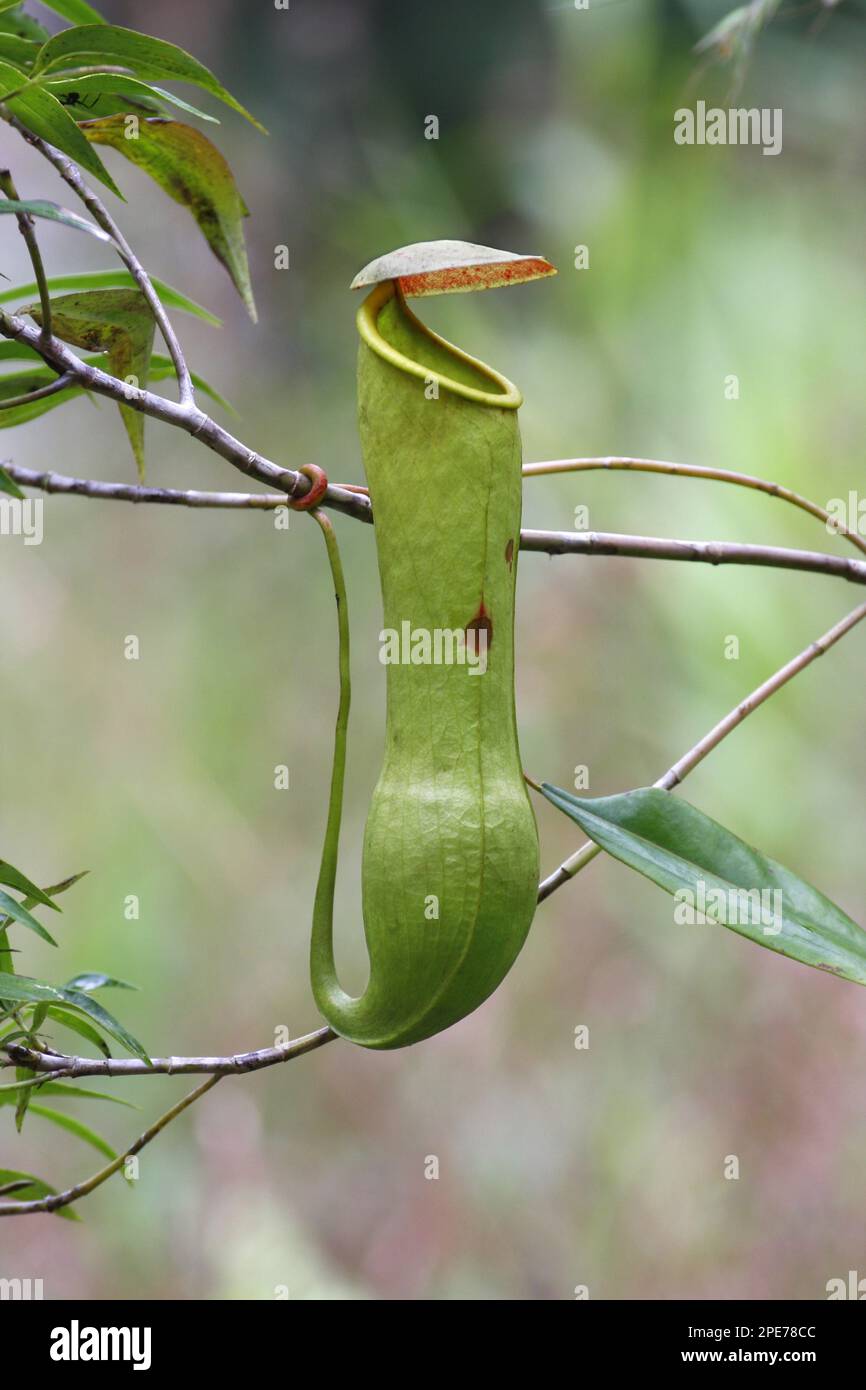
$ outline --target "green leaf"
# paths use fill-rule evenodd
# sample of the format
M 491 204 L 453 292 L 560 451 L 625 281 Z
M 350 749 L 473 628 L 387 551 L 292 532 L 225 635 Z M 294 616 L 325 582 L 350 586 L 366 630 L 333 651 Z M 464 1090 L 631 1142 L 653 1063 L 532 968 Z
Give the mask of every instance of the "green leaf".
M 39 1096 L 52 1096 L 58 1099 L 87 1099 L 103 1101 L 136 1110 L 141 1108 L 130 1101 L 113 1094 L 60 1082 L 47 1081 L 38 1088 Z
M 193 127 L 162 118 L 138 120 L 136 137 L 128 136 L 128 118 L 121 115 L 84 123 L 81 128 L 90 142 L 111 146 L 151 176 L 168 195 L 191 212 L 212 250 L 227 270 L 254 322 L 256 317 L 243 232 L 243 221 L 248 212 L 226 160 L 209 138 Z
M 30 1174 L 14 1170 L 0 1169 L 0 1187 L 5 1187 L 11 1183 L 19 1183 L 25 1184 L 13 1194 L 16 1201 L 38 1200 L 56 1194 L 57 1189 Z M 65 1219 L 76 1221 L 81 1219 L 70 1205 L 58 1209 L 54 1214 Z
M 29 1105 L 29 1112 L 47 1120 L 79 1138 L 110 1160 L 114 1160 L 118 1155 L 111 1145 L 95 1131 L 76 1118 L 34 1102 Z
M 26 905 L 31 906 L 40 903 L 57 911 L 62 911 L 48 894 L 37 886 L 23 874 L 6 861 L 0 860 L 0 882 L 24 894 L 33 901 Z
M 50 36 L 48 30 L 38 21 L 22 11 L 21 0 L 6 0 L 5 6 L 0 14 L 0 32 L 36 40 L 42 45 Z
M 19 499 L 23 499 L 25 495 L 3 467 L 0 465 L 0 491 Z M 2 426 L 2 417 L 0 417 L 0 426 Z
M 65 988 L 81 990 L 88 993 L 101 988 L 118 988 L 136 991 L 138 986 L 116 979 L 104 974 L 95 972 L 81 973 L 68 981 Z
M 542 784 L 543 795 L 572 819 L 603 849 L 703 914 L 768 949 L 860 984 L 866 984 L 866 932 L 829 899 L 780 864 L 762 854 L 685 801 L 659 789 L 642 789 L 606 798 L 582 799 L 548 784 Z
M 130 1052 L 149 1065 L 150 1060 L 142 1045 L 131 1033 L 100 1004 L 87 993 L 66 988 L 61 993 L 65 1001 L 71 1004 L 85 1014 L 105 1032 L 111 1036 Z
M 52 327 L 54 334 L 73 346 L 104 351 L 107 355 L 111 374 L 122 380 L 129 380 L 142 389 L 147 387 L 155 324 L 149 305 L 139 290 L 92 290 L 51 299 Z M 144 415 L 125 404 L 119 407 L 132 448 L 140 479 L 144 478 Z M 23 307 L 20 312 L 28 314 L 41 324 L 42 315 L 39 303 Z
M 18 68 L 0 59 L 0 100 L 5 99 L 10 110 L 30 131 L 55 146 L 98 179 L 121 198 L 120 192 L 107 170 L 72 118 L 56 97 L 42 87 L 35 85 L 19 91 L 27 80 Z M 18 95 L 6 95 L 18 91 Z
M 50 1018 L 89 1042 L 107 1058 L 111 1056 L 111 1050 L 96 1029 L 79 1017 L 77 1013 L 56 1005 L 50 1005 L 47 1011 Z
M 84 25 L 96 23 L 102 24 L 106 22 L 97 10 L 83 0 L 41 0 L 45 6 L 73 24 Z
M 22 904 L 0 889 L 0 912 L 27 927 L 49 943 L 56 946 L 56 942 L 42 925 Z M 4 922 L 4 926 L 9 924 Z
M 76 273 L 52 277 L 47 282 L 50 291 L 110 288 L 137 288 L 131 273 L 121 268 L 102 271 Z M 216 327 L 221 326 L 221 320 L 207 309 L 157 277 L 151 276 L 151 282 L 165 308 L 182 310 Z M 32 296 L 38 292 L 38 286 L 35 281 L 22 285 L 0 289 L 0 304 L 18 301 Z M 31 356 L 41 360 L 33 348 L 26 347 L 26 353 L 20 352 L 20 346 L 14 343 L 0 344 L 0 359 L 7 354 L 2 350 L 19 348 L 19 355 Z
M 16 215 L 22 212 L 38 217 L 55 221 L 77 230 L 86 232 L 105 243 L 112 244 L 112 239 L 96 225 L 75 213 L 49 200 L 20 200 L 0 199 L 0 214 Z
M 39 72 L 79 66 L 113 65 L 131 68 L 138 76 L 152 80 L 165 79 L 189 82 L 209 92 L 249 120 L 260 130 L 265 130 L 230 94 L 219 82 L 212 72 L 187 52 L 167 42 L 122 27 L 109 25 L 92 25 L 64 31 L 52 37 L 43 47 L 36 62 L 35 70 Z
M 17 77 L 16 88 L 22 85 L 27 75 L 27 69 L 31 68 L 40 50 L 40 43 L 29 38 L 7 33 L 0 33 L 0 57 L 17 70 Z
M 0 409 L 0 429 L 12 428 L 26 423 L 82 394 L 81 388 L 73 384 L 51 395 L 35 401 L 24 402 L 16 406 Z M 48 384 L 57 379 L 57 374 L 51 368 L 40 368 L 0 375 L 0 402 L 14 399 Z
M 166 102 L 206 122 L 220 124 L 219 120 L 168 91 L 124 74 L 102 73 L 44 81 L 44 87 L 55 95 L 68 110 L 74 113 L 79 121 L 110 115 L 129 110 L 129 106 L 118 103 L 109 110 L 102 110 L 99 100 L 107 95 L 113 97 L 128 97 L 134 102 L 153 110 L 154 101 L 158 110 Z
M 147 1063 L 149 1059 L 142 1046 L 132 1034 L 99 1004 L 86 993 L 68 988 L 59 989 L 44 982 L 18 975 L 0 973 L 0 998 L 27 1003 L 47 1003 L 52 1006 L 51 1015 L 58 1004 L 65 1005 L 82 1014 L 119 1042 L 130 1052 Z

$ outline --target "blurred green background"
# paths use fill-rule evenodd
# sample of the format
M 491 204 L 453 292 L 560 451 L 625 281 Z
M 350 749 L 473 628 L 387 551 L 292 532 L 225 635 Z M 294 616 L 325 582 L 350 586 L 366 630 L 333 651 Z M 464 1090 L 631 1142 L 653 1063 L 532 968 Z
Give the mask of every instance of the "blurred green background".
M 727 106 L 729 73 L 701 66 L 690 50 L 729 3 L 593 3 L 401 4 L 394 0 L 169 2 L 104 1 L 105 15 L 191 48 L 271 130 L 267 139 L 228 112 L 216 132 L 253 214 L 246 227 L 261 323 L 255 328 L 185 212 L 110 150 L 102 152 L 130 200 L 112 207 L 149 269 L 220 313 L 223 330 L 176 318 L 190 361 L 238 405 L 242 439 L 282 465 L 317 462 L 336 480 L 362 480 L 354 416 L 354 272 L 373 256 L 415 239 L 461 237 L 550 257 L 560 276 L 513 292 L 425 301 L 421 316 L 521 384 L 526 459 L 631 452 L 764 474 L 824 502 L 862 486 L 865 424 L 863 270 L 866 11 L 859 2 L 795 7 L 761 36 L 738 105 L 784 108 L 784 152 L 673 145 L 673 110 L 700 98 Z M 404 1052 L 378 1055 L 337 1043 L 297 1064 L 225 1083 L 144 1153 L 135 1191 L 114 1180 L 81 1206 L 81 1226 L 48 1216 L 1 1223 L 0 1274 L 44 1278 L 46 1298 L 272 1298 L 280 1285 L 294 1298 L 569 1299 L 582 1283 L 594 1298 L 823 1298 L 827 1279 L 866 1269 L 864 1213 L 866 994 L 711 927 L 675 927 L 670 898 L 614 862 L 601 859 L 543 906 L 515 970 L 485 1008 L 443 1035 Z M 92 870 L 66 901 L 58 953 L 19 931 L 19 970 L 58 982 L 87 967 L 139 982 L 141 994 L 105 997 L 154 1053 L 230 1053 L 318 1025 L 306 973 L 310 912 L 325 814 L 336 694 L 335 618 L 320 537 L 300 515 L 281 533 L 268 515 L 184 511 L 48 498 L 42 547 L 2 541 L 2 854 L 41 882 Z M 858 591 L 817 576 L 608 559 L 523 557 L 518 588 L 518 715 L 526 769 L 567 787 L 586 763 L 593 796 L 651 782 L 746 693 L 854 605 Z M 747 722 L 688 782 L 686 797 L 866 919 L 863 851 L 863 633 L 859 630 Z M 525 524 L 568 530 L 583 503 L 592 529 L 774 543 L 845 552 L 815 521 L 765 497 L 698 481 L 598 474 L 526 481 Z M 347 988 L 363 987 L 365 965 L 358 895 L 361 830 L 382 752 L 384 686 L 373 532 L 337 519 L 350 586 L 355 691 L 339 905 L 340 966 Z M 132 481 L 127 443 L 113 406 L 79 401 L 2 437 L 2 454 L 29 466 Z M 99 1165 L 89 1150 L 32 1119 L 18 1138 L 5 1114 L 0 1162 L 66 1186 Z M 150 480 L 170 485 L 239 488 L 239 475 L 189 439 L 148 421 Z M 183 1079 L 114 1083 L 143 1113 L 104 1107 L 97 1119 L 118 1148 L 184 1091 Z M 4 128 L 0 139 L 23 196 L 69 199 L 52 170 Z M 47 225 L 39 231 L 50 274 L 107 264 L 97 244 Z M 538 805 L 545 873 L 582 841 L 576 826 Z M 31 276 L 13 224 L 4 227 L 2 267 L 14 284 Z M 273 789 L 276 763 L 289 764 L 291 790 Z M 126 895 L 140 895 L 140 921 L 123 919 Z M 139 635 L 141 660 L 124 660 L 125 635 Z M 590 269 L 573 269 L 575 245 L 590 247 Z M 426 115 L 440 117 L 440 140 L 424 139 Z M 291 269 L 273 268 L 277 245 L 290 247 Z M 425 1156 L 439 1156 L 440 1180 L 425 1179 Z M 590 1028 L 589 1051 L 573 1047 L 578 1025 Z M 730 1154 L 740 1157 L 739 1181 L 723 1177 Z M 739 637 L 739 660 L 724 659 L 727 636 Z

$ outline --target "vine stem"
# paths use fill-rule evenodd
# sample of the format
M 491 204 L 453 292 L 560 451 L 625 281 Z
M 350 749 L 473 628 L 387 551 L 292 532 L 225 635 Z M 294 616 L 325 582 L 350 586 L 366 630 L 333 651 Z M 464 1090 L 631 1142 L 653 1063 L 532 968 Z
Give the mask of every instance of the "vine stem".
M 716 747 L 755 710 L 799 673 L 821 656 L 866 617 L 866 604 L 861 604 L 759 686 L 718 723 L 652 785 L 657 788 L 671 792 Z M 601 852 L 601 847 L 589 840 L 539 885 L 538 902 L 544 901 L 555 891 L 569 881 Z

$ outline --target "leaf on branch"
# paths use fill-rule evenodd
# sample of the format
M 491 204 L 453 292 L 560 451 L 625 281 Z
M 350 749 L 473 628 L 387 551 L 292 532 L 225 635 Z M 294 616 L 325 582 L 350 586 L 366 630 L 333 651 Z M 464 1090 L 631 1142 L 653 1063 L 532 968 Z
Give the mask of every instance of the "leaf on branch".
M 0 1168 L 0 1187 L 7 1188 L 11 1184 L 15 1184 L 14 1197 L 16 1201 L 38 1200 L 56 1194 L 57 1189 L 30 1174 Z M 54 1214 L 68 1220 L 79 1221 L 80 1217 L 71 1206 L 58 1208 Z
M 111 244 L 113 239 L 100 228 L 77 214 L 49 200 L 20 200 L 0 199 L 0 214 L 18 215 L 22 213 L 59 222 L 74 229 L 87 232 L 102 241 Z
M 118 268 L 102 271 L 75 273 L 48 278 L 47 284 L 50 291 L 108 288 L 136 288 L 136 282 L 126 269 Z M 184 311 L 216 327 L 221 326 L 221 320 L 204 307 L 157 277 L 151 276 L 151 282 L 164 306 Z M 4 287 L 0 292 L 0 304 L 12 302 L 31 296 L 39 289 L 35 281 L 24 285 L 13 287 Z M 21 355 L 32 356 L 40 360 L 34 349 L 28 347 Z M 0 343 L 0 357 L 5 355 L 2 351 L 4 345 Z
M 717 922 L 771 950 L 856 983 L 866 984 L 866 932 L 834 903 L 776 861 L 765 856 L 682 799 L 659 789 L 647 788 L 605 798 L 582 799 L 545 782 L 541 789 L 549 801 L 572 819 L 604 850 L 695 909 L 697 918 Z
M 47 1120 L 84 1141 L 110 1160 L 114 1160 L 118 1154 L 104 1138 L 91 1128 L 76 1118 L 34 1102 L 29 1105 L 29 1113 Z
M 125 382 L 132 388 L 146 389 L 155 327 L 155 321 L 146 300 L 139 290 L 92 290 L 51 299 L 52 332 L 71 346 L 106 352 L 111 375 Z M 119 407 L 132 448 L 141 480 L 144 476 L 144 415 L 125 404 Z M 42 317 L 40 304 L 32 304 L 21 309 L 41 325 Z
M 111 1058 L 111 1052 L 109 1047 L 98 1031 L 72 1011 L 56 1005 L 50 1005 L 47 1010 L 47 1017 L 60 1024 L 92 1044 L 106 1058 Z
M 56 946 L 56 942 L 50 934 L 25 907 L 10 895 L 0 889 L 0 910 L 6 918 L 16 921 L 27 927 L 50 944 Z M 9 922 L 0 922 L 0 926 L 6 927 Z
M 103 1101 L 116 1104 L 128 1108 L 136 1110 L 141 1109 L 136 1104 L 116 1095 L 70 1084 L 64 1081 L 55 1082 L 49 1080 L 37 1088 L 40 1096 L 51 1096 L 57 1099 L 86 1099 Z
M 58 988 L 32 978 L 0 972 L 0 998 L 27 1003 L 48 1003 L 50 1016 L 58 1006 L 84 1015 L 88 1020 L 117 1041 L 135 1056 L 148 1063 L 149 1059 L 142 1046 L 132 1034 L 101 1005 L 84 992 L 67 988 Z
M 45 72 L 97 64 L 127 67 L 140 77 L 152 80 L 166 79 L 188 82 L 205 90 L 245 117 L 261 131 L 265 129 L 222 85 L 210 70 L 184 50 L 170 43 L 123 27 L 101 24 L 65 30 L 49 39 L 37 57 L 34 72 Z
M 151 176 L 173 199 L 189 209 L 217 258 L 224 265 L 243 300 L 254 322 L 257 316 L 251 287 L 243 230 L 243 220 L 249 212 L 238 190 L 230 168 L 220 151 L 202 132 L 181 123 L 160 118 L 137 121 L 135 136 L 129 136 L 128 117 L 115 116 L 83 124 L 81 128 L 90 142 L 111 146 Z
M 166 90 L 121 73 L 101 73 L 45 81 L 44 86 L 69 110 L 76 114 L 79 121 L 130 111 L 136 107 L 159 112 L 167 103 L 206 122 L 220 124 L 218 119 Z
M 31 900 L 26 906 L 31 906 L 37 903 L 50 907 L 57 912 L 61 910 L 46 891 L 41 889 L 22 873 L 6 861 L 0 860 L 0 883 L 23 893 Z
M 93 175 L 122 199 L 122 195 L 104 165 L 83 135 L 76 122 L 56 97 L 40 86 L 32 86 L 23 91 L 18 91 L 28 79 L 21 71 L 8 62 L 0 60 L 0 100 L 6 100 L 9 109 L 28 130 L 56 147 Z M 6 96 L 17 91 L 19 96 Z

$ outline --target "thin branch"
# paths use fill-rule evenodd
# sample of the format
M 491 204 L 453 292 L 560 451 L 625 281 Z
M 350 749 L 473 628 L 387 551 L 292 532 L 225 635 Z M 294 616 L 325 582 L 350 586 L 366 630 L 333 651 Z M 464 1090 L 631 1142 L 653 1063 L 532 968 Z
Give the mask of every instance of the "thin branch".
M 148 304 L 165 342 L 177 376 L 180 402 L 183 406 L 194 404 L 194 388 L 182 348 L 164 307 L 149 277 L 120 229 L 98 196 L 88 187 L 76 165 L 59 151 L 24 126 L 10 113 L 5 116 L 11 126 L 57 170 L 61 177 L 88 209 L 96 222 L 112 239 L 122 259 Z
M 87 1058 L 46 1051 L 36 1051 L 18 1043 L 0 1044 L 0 1049 L 6 1052 L 7 1060 L 0 1061 L 0 1068 L 21 1067 L 40 1073 L 48 1073 L 53 1080 L 77 1079 L 89 1076 L 115 1077 L 191 1074 L 231 1075 L 256 1071 L 286 1062 L 314 1050 L 335 1039 L 337 1035 L 327 1026 L 279 1046 L 226 1056 L 174 1057 L 153 1058 L 150 1064 L 136 1058 Z
M 523 475 L 528 477 L 564 473 L 605 470 L 614 471 L 635 471 L 698 478 L 722 482 L 758 491 L 787 502 L 821 520 L 832 533 L 842 535 L 866 554 L 866 540 L 857 533 L 837 523 L 824 508 L 780 484 L 741 472 L 673 462 L 622 456 L 610 457 L 580 458 L 532 463 L 524 466 Z
M 50 295 L 42 259 L 37 240 L 33 218 L 25 213 L 18 213 L 17 218 L 18 226 L 26 245 L 37 284 L 42 312 L 42 329 L 46 339 L 52 335 Z M 19 201 L 19 196 L 10 170 L 4 168 L 0 173 L 0 188 L 9 199 L 15 202 Z
M 36 471 L 4 461 L 2 465 L 5 472 L 18 484 L 51 494 L 83 496 L 91 499 L 179 506 L 191 508 L 253 509 L 272 510 L 288 505 L 289 498 L 285 492 L 274 494 L 258 494 L 170 489 L 84 479 L 46 471 Z
M 866 583 L 866 562 L 812 552 L 773 547 L 714 542 L 684 541 L 602 533 L 578 533 L 523 530 L 520 539 L 520 550 L 558 555 L 569 553 L 703 562 L 714 565 L 735 564 L 782 568 L 823 573 L 857 583 Z M 77 495 L 96 499 L 202 508 L 271 510 L 287 504 L 286 495 L 209 492 L 146 487 L 81 479 L 50 472 L 38 472 L 6 462 L 3 466 L 14 482 L 50 493 Z
M 126 1151 L 85 1181 L 61 1192 L 28 1201 L 0 1202 L 0 1217 L 54 1212 L 69 1205 L 92 1192 L 120 1170 L 129 1158 L 137 1154 L 166 1128 L 169 1123 L 181 1114 L 222 1079 L 220 1075 L 211 1075 L 204 1083 L 189 1093 L 163 1115 L 138 1138 Z
M 755 710 L 795 676 L 828 650 L 866 617 L 866 604 L 861 604 L 821 637 L 811 644 L 757 688 L 716 725 L 653 784 L 656 788 L 671 791 L 714 749 Z M 538 902 L 543 901 L 572 878 L 601 852 L 600 846 L 589 840 L 539 885 Z
M 11 409 L 18 406 L 25 405 L 50 397 L 76 383 L 70 373 L 65 373 L 53 381 L 31 391 L 0 401 L 0 411 Z
M 808 551 L 758 545 L 700 541 L 686 541 L 606 533 L 573 532 L 553 532 L 526 530 L 521 532 L 520 549 L 557 555 L 569 553 L 701 562 L 715 565 L 734 564 L 781 568 L 830 574 L 855 583 L 866 583 L 866 562 Z
M 0 310 L 0 334 L 32 348 L 51 366 L 60 373 L 68 373 L 85 389 L 104 396 L 186 432 L 245 474 L 293 498 L 301 498 L 311 489 L 310 480 L 304 474 L 279 467 L 250 449 L 195 406 L 182 404 L 126 383 L 85 362 L 56 337 L 46 341 L 38 330 L 19 316 Z M 362 495 L 330 485 L 322 503 L 362 521 L 373 521 L 369 499 Z

